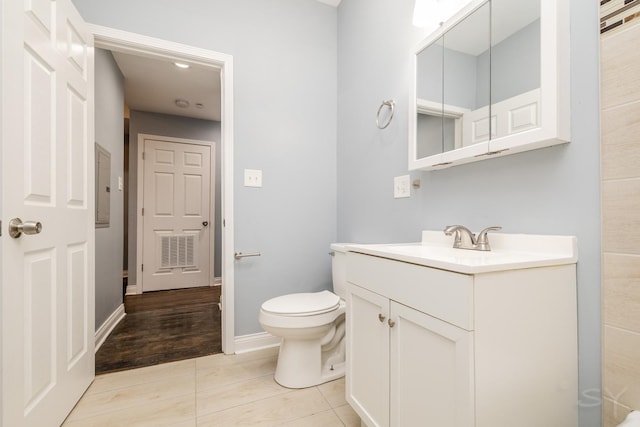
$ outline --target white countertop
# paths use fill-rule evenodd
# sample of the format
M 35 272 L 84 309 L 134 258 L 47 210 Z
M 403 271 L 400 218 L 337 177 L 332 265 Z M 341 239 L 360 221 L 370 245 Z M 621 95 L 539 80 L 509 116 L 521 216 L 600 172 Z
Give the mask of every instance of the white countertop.
M 482 251 L 453 248 L 453 237 L 444 235 L 443 231 L 422 231 L 422 242 L 393 244 L 346 245 L 348 251 L 366 254 L 466 274 L 474 274 L 508 270 L 570 264 L 575 264 L 578 259 L 576 236 L 557 236 L 493 233 L 488 236 L 492 251 Z

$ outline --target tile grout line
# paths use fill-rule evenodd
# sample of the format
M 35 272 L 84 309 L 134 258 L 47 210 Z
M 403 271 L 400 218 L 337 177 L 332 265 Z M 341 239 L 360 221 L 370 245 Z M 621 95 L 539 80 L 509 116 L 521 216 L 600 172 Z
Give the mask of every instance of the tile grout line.
M 101 391 L 93 391 L 88 389 L 85 395 L 91 396 L 108 392 L 114 392 L 119 390 L 126 389 L 132 387 L 145 385 L 160 382 L 165 381 L 169 378 L 178 377 L 181 375 L 177 374 L 172 374 L 165 377 L 163 373 L 163 377 L 159 379 L 155 377 L 149 380 L 138 382 L 131 383 L 126 385 L 120 385 L 108 388 Z M 105 377 L 114 375 L 121 374 L 117 376 L 125 376 L 120 373 L 128 372 L 128 373 L 133 370 L 124 370 L 126 371 L 121 371 L 103 374 L 96 376 L 96 378 L 100 377 L 104 378 Z M 167 364 L 162 364 L 160 365 L 156 365 L 134 369 L 133 372 L 137 369 L 143 369 L 152 368 L 156 366 L 163 366 Z M 188 361 L 190 359 L 185 359 L 184 361 L 170 362 L 171 363 L 180 363 Z M 160 373 L 155 373 L 156 376 Z M 101 387 L 99 385 L 95 387 Z M 93 384 L 91 385 L 95 384 L 95 380 Z
M 640 336 L 640 331 L 636 331 L 608 323 L 605 323 L 604 326 L 618 331 L 618 332 L 627 333 L 637 336 Z
M 242 407 L 248 405 L 250 405 L 270 399 L 287 395 L 295 392 L 297 390 L 288 389 L 284 388 L 284 391 L 281 393 L 271 395 L 259 398 L 252 400 L 248 400 L 222 409 L 216 410 L 202 414 L 202 416 L 209 416 L 213 414 L 222 412 Z
M 90 419 L 107 414 L 114 413 L 138 407 L 142 407 L 149 402 L 131 402 L 128 404 L 121 402 L 117 408 L 107 408 L 85 415 L 73 415 L 83 412 L 83 408 L 79 406 L 85 398 L 91 398 L 94 396 L 104 395 L 108 393 L 113 394 L 119 394 L 138 387 L 143 387 L 156 386 L 160 383 L 169 381 L 182 376 L 178 374 L 167 376 L 162 373 L 156 373 L 156 375 L 162 375 L 160 379 L 156 377 L 146 381 L 133 383 L 103 390 L 104 391 L 85 393 L 80 401 L 76 405 L 73 410 L 69 415 L 67 420 L 74 422 L 86 419 Z M 155 400 L 152 402 L 162 402 L 186 396 L 190 392 L 185 392 L 163 397 Z M 95 404 L 90 406 L 95 408 Z
M 194 384 L 193 396 L 194 400 L 194 422 L 196 427 L 197 427 L 198 423 L 198 383 L 197 379 L 198 375 L 198 369 L 197 360 L 194 360 L 193 378 Z
M 315 386 L 330 408 L 331 411 L 340 422 L 341 423 L 343 427 L 347 427 L 345 423 L 336 411 L 337 407 L 334 407 L 327 397 L 322 391 L 322 390 L 319 386 Z M 324 383 L 322 384 L 326 384 L 328 383 Z
M 276 394 L 242 402 L 225 408 L 201 414 L 197 413 L 196 422 L 200 417 L 209 416 L 213 414 L 237 408 L 269 399 L 274 397 L 287 395 L 296 391 L 297 390 L 290 389 L 280 386 L 283 390 L 282 392 Z M 269 374 L 257 375 L 234 381 L 224 385 L 224 387 L 233 386 L 245 382 L 257 380 L 261 378 L 269 377 L 272 378 L 274 374 L 270 373 Z M 195 386 L 196 390 L 196 406 L 197 408 L 198 393 L 213 390 L 217 388 L 216 386 L 204 388 L 201 390 L 198 389 L 198 383 L 197 379 L 198 375 L 198 365 L 196 362 L 196 382 Z M 274 356 L 266 356 L 250 360 L 253 361 L 263 361 L 272 360 Z M 231 366 L 236 364 L 235 361 Z
M 89 415 L 83 416 L 76 416 L 72 417 L 74 411 L 70 414 L 65 421 L 72 423 L 76 423 L 85 420 L 89 420 L 104 416 L 110 414 L 117 414 L 117 413 L 130 410 L 134 408 L 141 408 L 148 404 L 148 402 L 139 402 L 141 403 L 134 404 L 127 406 L 121 406 L 115 409 L 109 409 L 97 412 Z M 190 395 L 190 393 L 184 393 L 156 400 L 152 403 L 171 402 L 182 397 Z

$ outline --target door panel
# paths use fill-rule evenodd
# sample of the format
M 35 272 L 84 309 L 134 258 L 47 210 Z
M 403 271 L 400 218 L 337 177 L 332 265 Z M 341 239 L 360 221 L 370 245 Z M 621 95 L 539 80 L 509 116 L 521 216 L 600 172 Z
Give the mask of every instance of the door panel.
M 52 303 L 55 299 L 56 290 L 55 271 L 56 261 L 55 250 L 50 249 L 25 252 L 24 257 L 25 270 L 24 283 L 24 294 L 25 310 L 24 314 L 25 330 L 24 356 L 25 364 L 25 403 L 27 408 L 31 407 L 44 398 L 55 382 L 56 378 L 55 365 L 46 362 L 55 360 L 57 336 L 56 332 L 56 307 Z
M 86 99 L 72 88 L 67 87 L 67 102 L 68 110 L 70 115 L 69 120 L 72 125 L 68 136 L 67 145 L 68 158 L 66 179 L 67 185 L 66 191 L 67 195 L 66 200 L 68 206 L 81 209 L 86 209 L 86 201 L 87 189 L 86 185 L 87 175 L 87 168 L 83 161 L 87 155 L 86 132 L 86 117 L 87 107 Z
M 2 81 L 2 232 L 1 242 L 2 280 L 2 426 L 59 426 L 94 378 L 94 224 L 93 187 L 93 62 L 92 36 L 69 0 L 2 1 L 2 62 L 13 66 L 3 68 Z M 12 218 L 42 222 L 40 234 L 9 237 L 8 225 Z
M 25 125 L 24 144 L 24 156 L 31 161 L 24 164 L 25 204 L 52 206 L 55 202 L 54 198 L 56 178 L 54 171 L 56 158 L 53 154 L 56 142 L 55 127 L 55 87 L 56 83 L 52 66 L 26 46 L 24 53 L 24 69 L 25 91 L 24 95 L 25 109 L 24 121 Z
M 143 269 L 143 291 L 150 291 L 183 288 L 210 285 L 210 224 L 211 152 L 210 146 L 155 139 L 146 139 L 144 145 L 145 158 L 144 162 Z
M 474 425 L 473 333 L 395 302 L 391 302 L 391 318 L 395 321 L 395 325 L 391 330 L 391 425 L 400 427 L 425 426 L 438 426 L 465 427 Z

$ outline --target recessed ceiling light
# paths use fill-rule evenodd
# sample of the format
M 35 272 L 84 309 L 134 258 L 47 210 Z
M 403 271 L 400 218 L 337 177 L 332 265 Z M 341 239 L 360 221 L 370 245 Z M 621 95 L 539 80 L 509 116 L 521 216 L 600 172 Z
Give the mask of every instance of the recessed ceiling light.
M 174 65 L 178 67 L 179 68 L 185 69 L 190 68 L 190 65 L 184 63 L 178 62 L 174 62 Z
M 190 104 L 189 101 L 181 99 L 176 99 L 175 101 L 175 105 L 181 108 L 188 108 Z

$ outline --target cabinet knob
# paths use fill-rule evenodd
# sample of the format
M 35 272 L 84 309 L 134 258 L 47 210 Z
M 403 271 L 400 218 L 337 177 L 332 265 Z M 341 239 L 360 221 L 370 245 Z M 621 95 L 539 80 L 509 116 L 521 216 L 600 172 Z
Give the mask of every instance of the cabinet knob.
M 387 318 L 382 314 L 380 313 L 378 316 L 378 318 L 381 323 L 385 321 L 384 320 Z
M 391 319 L 389 319 L 388 322 L 389 327 L 392 328 L 395 326 L 396 322 Z

